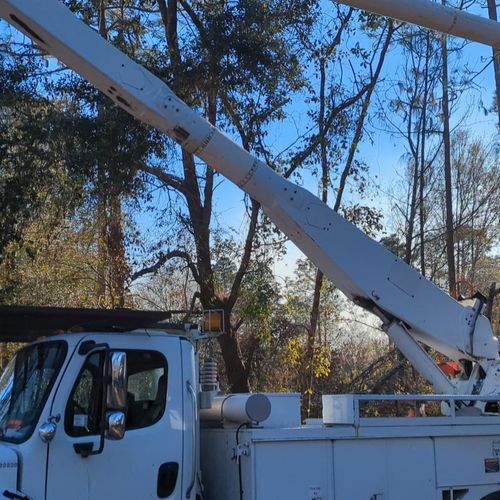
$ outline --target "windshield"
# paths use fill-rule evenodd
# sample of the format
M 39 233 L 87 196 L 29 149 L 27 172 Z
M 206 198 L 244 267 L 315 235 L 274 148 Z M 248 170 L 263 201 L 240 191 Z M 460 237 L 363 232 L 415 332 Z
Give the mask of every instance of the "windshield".
M 52 387 L 66 355 L 67 347 L 66 342 L 58 341 L 54 342 L 47 342 L 31 345 L 20 350 L 10 362 L 4 371 L 0 379 L 0 440 L 21 443 L 29 438 L 33 432 Z

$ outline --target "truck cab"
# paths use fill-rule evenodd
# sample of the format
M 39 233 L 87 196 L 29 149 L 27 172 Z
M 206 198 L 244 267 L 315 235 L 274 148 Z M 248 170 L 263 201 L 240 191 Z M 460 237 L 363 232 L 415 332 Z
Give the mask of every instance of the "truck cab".
M 197 485 L 197 421 L 196 374 L 196 355 L 193 344 L 182 336 L 158 330 L 139 330 L 119 333 L 78 333 L 58 335 L 29 344 L 18 352 L 5 369 L 0 380 L 0 487 L 7 498 L 26 499 L 79 499 L 115 498 L 126 499 L 151 498 L 195 498 Z

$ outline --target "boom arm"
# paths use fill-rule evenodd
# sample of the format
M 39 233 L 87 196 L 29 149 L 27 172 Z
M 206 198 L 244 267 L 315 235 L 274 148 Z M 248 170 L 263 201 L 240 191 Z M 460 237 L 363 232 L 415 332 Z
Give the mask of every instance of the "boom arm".
M 337 0 L 338 2 L 381 15 L 391 17 L 406 22 L 418 25 L 447 34 L 459 36 L 466 39 L 479 42 L 493 47 L 500 48 L 500 26 L 498 22 L 426 0 Z
M 498 359 L 498 346 L 488 321 L 474 310 L 463 306 L 328 207 L 309 192 L 284 179 L 262 162 L 243 149 L 192 110 L 174 94 L 166 84 L 122 53 L 79 20 L 58 0 L 0 0 L 0 16 L 23 31 L 41 47 L 75 70 L 136 118 L 168 134 L 179 142 L 185 150 L 198 156 L 214 169 L 227 177 L 262 204 L 265 212 L 284 233 L 315 263 L 332 282 L 352 300 L 377 314 L 385 322 L 387 331 L 409 360 L 441 392 L 453 392 L 454 387 L 429 358 L 416 341 L 421 341 L 455 360 L 467 359 L 484 363 Z

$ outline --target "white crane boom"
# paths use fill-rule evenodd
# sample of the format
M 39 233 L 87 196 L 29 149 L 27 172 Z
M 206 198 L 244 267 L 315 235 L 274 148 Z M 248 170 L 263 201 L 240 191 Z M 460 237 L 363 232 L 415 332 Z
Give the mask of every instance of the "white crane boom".
M 500 23 L 490 19 L 468 13 L 449 6 L 445 6 L 426 0 L 336 0 L 340 3 L 371 12 L 428 28 L 443 33 L 453 35 L 495 47 L 500 49 Z
M 284 179 L 198 115 L 176 96 L 166 84 L 117 49 L 78 19 L 61 2 L 54 0 L 0 0 L 0 16 L 23 31 L 45 50 L 79 73 L 132 115 L 175 138 L 185 150 L 198 156 L 214 169 L 227 177 L 262 204 L 265 212 L 274 222 L 323 272 L 340 290 L 357 303 L 379 315 L 385 322 L 387 332 L 414 366 L 441 392 L 454 392 L 455 387 L 427 355 L 416 341 L 421 341 L 455 360 L 466 359 L 479 362 L 485 371 L 499 357 L 497 340 L 493 335 L 488 320 L 480 314 L 479 307 L 464 307 L 387 250 L 332 210 L 309 192 Z

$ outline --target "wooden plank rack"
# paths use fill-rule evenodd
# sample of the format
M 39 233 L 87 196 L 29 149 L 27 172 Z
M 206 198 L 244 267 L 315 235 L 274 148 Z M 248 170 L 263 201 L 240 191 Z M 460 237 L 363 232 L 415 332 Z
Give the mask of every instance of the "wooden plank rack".
M 0 342 L 29 342 L 39 338 L 65 332 L 86 331 L 128 331 L 140 328 L 155 327 L 159 323 L 171 319 L 172 311 L 146 311 L 127 309 L 101 309 L 19 306 L 2 305 L 0 309 Z

